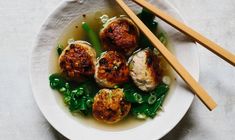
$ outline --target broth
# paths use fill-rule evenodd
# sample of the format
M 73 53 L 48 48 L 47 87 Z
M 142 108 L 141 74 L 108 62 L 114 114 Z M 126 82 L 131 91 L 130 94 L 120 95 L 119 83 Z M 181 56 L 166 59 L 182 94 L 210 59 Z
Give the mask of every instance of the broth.
M 108 15 L 110 17 L 122 15 L 123 13 L 120 9 L 120 11 L 116 10 L 116 11 L 109 9 L 111 10 L 104 10 L 101 12 L 90 13 L 82 15 L 73 21 L 67 26 L 58 39 L 57 43 L 63 46 L 64 47 L 66 47 L 68 43 L 68 40 L 72 38 L 75 40 L 89 40 L 85 32 L 82 28 L 82 23 L 83 21 L 87 22 L 92 29 L 98 34 L 101 28 L 102 28 L 102 24 L 99 18 L 101 16 L 104 14 Z M 60 105 L 71 118 L 79 122 L 80 123 L 90 127 L 104 130 L 109 131 L 120 131 L 125 130 L 139 126 L 147 122 L 153 120 L 151 119 L 143 120 L 139 120 L 133 117 L 129 114 L 126 118 L 119 122 L 111 125 L 96 121 L 92 116 L 93 115 L 88 116 L 84 116 L 80 114 L 70 114 L 69 110 L 65 104 L 64 105 L 63 99 L 60 94 L 58 94 L 55 90 L 55 94 L 56 98 Z M 58 56 L 56 52 L 56 48 L 52 51 L 51 60 L 51 64 L 50 67 L 49 65 L 50 73 L 58 73 L 60 70 L 57 62 Z M 166 75 L 171 77 L 171 81 L 170 90 L 168 94 L 168 96 L 173 89 L 173 81 L 174 77 L 169 66 L 163 58 L 159 58 L 161 59 L 161 66 L 164 67 L 163 71 L 163 75 Z M 164 32 L 161 27 L 157 27 L 159 31 Z M 168 46 L 166 47 L 170 48 L 170 44 L 168 39 Z M 164 104 L 166 101 L 165 99 Z M 157 115 L 156 118 L 158 117 Z

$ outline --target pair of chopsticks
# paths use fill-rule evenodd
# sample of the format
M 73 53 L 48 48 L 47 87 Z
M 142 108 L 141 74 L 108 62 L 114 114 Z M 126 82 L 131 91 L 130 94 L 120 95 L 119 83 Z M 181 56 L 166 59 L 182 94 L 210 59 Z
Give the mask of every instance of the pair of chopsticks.
M 123 1 L 124 0 L 116 0 L 116 1 L 119 5 L 135 23 L 151 42 L 159 51 L 168 62 L 181 77 L 189 86 L 191 89 L 199 98 L 206 106 L 209 110 L 213 110 L 217 105 L 216 103 L 207 93 L 200 85 L 179 62 L 176 58 L 158 39 L 148 28 Z M 139 5 L 147 9 L 164 21 L 190 37 L 211 51 L 229 63 L 234 66 L 235 64 L 235 56 L 231 53 L 227 51 L 208 39 L 195 31 L 189 27 L 160 10 L 144 0 L 132 0 L 135 2 Z

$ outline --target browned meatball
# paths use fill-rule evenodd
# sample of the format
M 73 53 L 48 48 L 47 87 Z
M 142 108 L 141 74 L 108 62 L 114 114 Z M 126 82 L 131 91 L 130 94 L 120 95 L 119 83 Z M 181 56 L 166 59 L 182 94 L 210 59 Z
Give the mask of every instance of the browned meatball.
M 92 110 L 94 118 L 95 118 L 100 121 L 111 124 L 119 121 L 125 117 L 129 112 L 131 107 L 131 104 L 124 99 L 124 94 L 122 89 L 112 89 L 114 90 L 106 89 L 101 89 L 98 94 L 94 97 L 94 101 Z
M 63 51 L 59 58 L 59 65 L 63 73 L 65 73 L 67 77 L 73 80 L 82 81 L 83 81 L 86 76 L 91 76 L 94 74 L 95 70 L 96 57 L 96 53 L 94 49 L 92 48 L 91 48 L 90 44 L 84 41 L 75 41 L 67 46 Z
M 116 18 L 112 20 L 105 24 L 105 26 L 100 32 L 100 37 L 102 42 L 104 46 L 104 49 L 109 50 L 115 50 L 125 54 L 125 55 L 129 56 L 137 47 L 139 32 L 138 28 L 136 26 L 129 18 L 125 17 L 119 17 L 121 18 Z
M 128 81 L 129 73 L 128 67 L 125 59 L 122 55 L 115 51 L 107 51 L 109 52 L 105 52 L 98 61 L 96 67 L 95 74 L 95 78 L 98 84 L 102 86 L 103 87 L 107 87 L 112 88 L 127 81 Z
M 157 56 L 149 49 L 144 49 L 133 54 L 132 57 L 129 58 L 129 65 L 130 75 L 132 78 L 134 82 L 141 90 L 146 91 L 150 91 L 154 89 L 157 85 L 159 81 L 158 74 L 159 73 L 158 70 L 159 70 L 158 65 Z

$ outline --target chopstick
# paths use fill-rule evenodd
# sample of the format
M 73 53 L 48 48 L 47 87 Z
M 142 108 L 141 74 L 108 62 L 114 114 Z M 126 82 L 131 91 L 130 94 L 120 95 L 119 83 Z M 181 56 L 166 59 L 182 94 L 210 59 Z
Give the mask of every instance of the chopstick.
M 209 110 L 213 110 L 217 105 L 215 102 L 206 92 L 197 82 L 187 71 L 179 62 L 176 58 L 157 38 L 145 25 L 135 14 L 123 1 L 124 0 L 116 0 L 116 1 L 119 5 L 127 14 L 140 29 L 146 36 L 151 42 L 159 51 L 168 62 L 181 77 L 189 86 L 192 90 L 206 106 Z
M 186 25 L 170 16 L 156 7 L 152 5 L 148 2 L 144 0 L 132 0 L 141 6 L 147 9 L 153 13 L 158 17 L 175 28 L 187 35 L 206 48 L 226 61 L 232 65 L 235 66 L 235 55 L 234 55 L 228 51 L 222 48 L 218 45 L 200 34 L 191 28 L 187 26 Z

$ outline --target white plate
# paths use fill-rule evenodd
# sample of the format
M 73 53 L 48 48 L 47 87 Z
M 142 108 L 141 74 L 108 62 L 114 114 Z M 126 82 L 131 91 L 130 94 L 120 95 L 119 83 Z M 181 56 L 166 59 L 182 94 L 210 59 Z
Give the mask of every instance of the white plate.
M 79 116 L 73 116 L 62 103 L 62 99 L 57 92 L 53 91 L 49 86 L 48 76 L 51 74 L 51 60 L 50 56 L 52 51 L 55 51 L 55 47 L 58 39 L 65 27 L 75 19 L 85 13 L 100 10 L 110 5 L 115 5 L 114 1 L 106 0 L 86 0 L 84 4 L 80 4 L 77 2 L 62 1 L 47 19 L 42 26 L 40 31 L 36 39 L 32 53 L 31 62 L 31 80 L 34 97 L 41 111 L 52 126 L 66 137 L 70 139 L 74 139 L 89 140 L 93 139 L 98 140 L 128 140 L 132 139 L 137 140 L 150 140 L 159 139 L 170 131 L 183 117 L 191 105 L 194 95 L 189 90 L 185 88 L 185 85 L 179 77 L 176 77 L 176 83 L 174 87 L 173 86 L 164 103 L 164 112 L 160 112 L 159 115 L 152 119 L 145 121 L 128 120 L 113 126 L 114 125 L 107 125 L 98 123 L 95 121 Z M 184 36 L 166 24 L 160 22 L 161 26 L 168 34 L 174 50 L 175 55 L 191 74 L 198 80 L 199 74 L 199 68 L 197 50 L 196 45 Z M 152 0 L 152 3 L 176 18 L 182 20 L 177 10 L 165 0 Z M 138 11 L 142 10 L 137 6 L 128 0 L 128 2 L 129 6 Z

